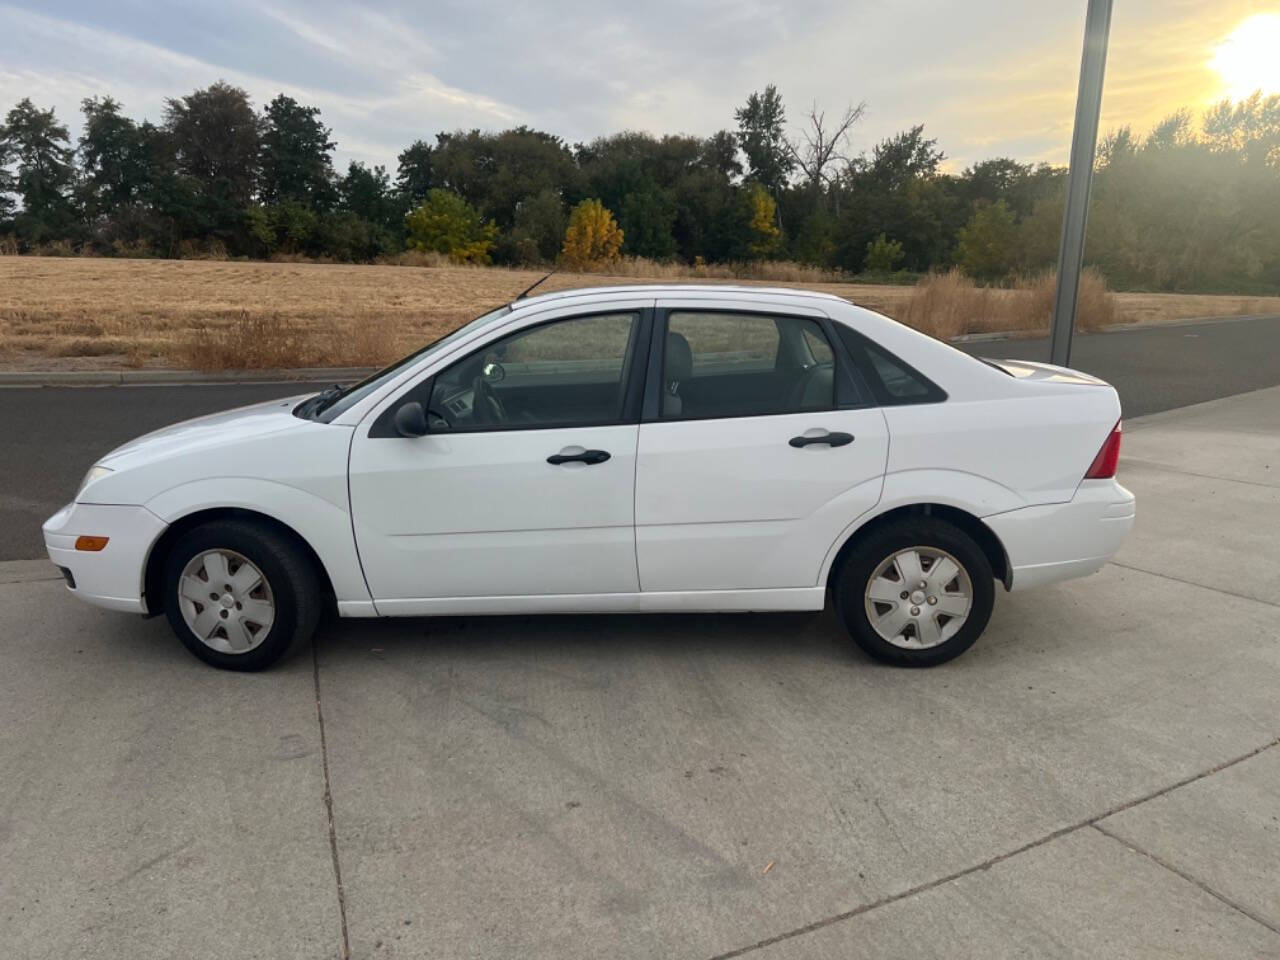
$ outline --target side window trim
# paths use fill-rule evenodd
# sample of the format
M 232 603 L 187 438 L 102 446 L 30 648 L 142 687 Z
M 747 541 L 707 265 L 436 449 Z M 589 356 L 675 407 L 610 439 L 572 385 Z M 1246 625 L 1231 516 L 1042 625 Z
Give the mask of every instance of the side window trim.
M 733 419 L 769 416 L 789 416 L 805 412 L 815 413 L 820 411 L 792 411 L 781 413 L 751 414 L 737 414 L 726 417 L 692 418 L 682 421 L 664 419 L 661 415 L 662 374 L 669 319 L 672 313 L 687 312 L 758 316 L 773 320 L 784 318 L 813 321 L 819 325 L 831 348 L 835 370 L 835 386 L 834 409 L 856 409 L 877 406 L 875 396 L 868 388 L 861 374 L 850 360 L 831 319 L 825 315 L 796 314 L 789 311 L 716 306 L 699 307 L 681 306 L 658 306 L 654 311 L 640 422 L 691 422 L 698 419 Z
M 484 341 L 443 368 L 447 370 L 512 335 L 522 334 L 559 323 L 624 313 L 635 315 L 622 374 L 622 389 L 624 397 L 621 416 L 615 419 L 569 424 L 535 424 L 511 423 L 435 432 L 439 435 L 456 436 L 483 433 L 497 433 L 519 431 L 581 429 L 592 427 L 634 424 L 640 422 L 640 407 L 644 390 L 647 355 L 654 324 L 654 308 L 648 307 L 619 310 L 602 307 L 579 314 L 555 317 Z M 439 370 L 406 387 L 391 400 L 370 426 L 367 436 L 372 439 L 389 438 L 402 439 L 393 426 L 395 411 L 404 403 L 418 398 L 426 407 L 426 401 L 417 395 L 423 391 L 430 397 Z

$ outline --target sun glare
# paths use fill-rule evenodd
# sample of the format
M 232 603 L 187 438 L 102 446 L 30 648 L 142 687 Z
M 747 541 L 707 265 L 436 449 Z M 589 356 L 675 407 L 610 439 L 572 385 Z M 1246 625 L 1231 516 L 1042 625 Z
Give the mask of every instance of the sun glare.
M 1244 98 L 1259 88 L 1264 94 L 1280 92 L 1280 13 L 1255 14 L 1241 22 L 1215 49 L 1210 64 L 1220 77 L 1224 94 L 1234 99 Z

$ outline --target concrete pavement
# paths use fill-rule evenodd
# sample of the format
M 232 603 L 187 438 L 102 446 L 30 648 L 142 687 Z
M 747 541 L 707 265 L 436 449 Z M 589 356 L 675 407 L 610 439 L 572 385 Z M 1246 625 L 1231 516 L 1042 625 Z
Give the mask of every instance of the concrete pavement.
M 0 681 L 0 941 L 21 957 L 710 957 L 1145 956 L 1280 957 L 1280 626 L 1280 388 L 1128 422 L 1120 476 L 1140 497 L 1136 530 L 1113 564 L 1091 579 L 1000 597 L 987 635 L 962 658 L 934 671 L 901 671 L 873 664 L 854 650 L 831 615 L 454 619 L 326 623 L 316 648 L 259 677 L 219 673 L 188 657 L 164 625 L 77 605 L 41 565 L 0 564 L 0 633 L 7 645 Z

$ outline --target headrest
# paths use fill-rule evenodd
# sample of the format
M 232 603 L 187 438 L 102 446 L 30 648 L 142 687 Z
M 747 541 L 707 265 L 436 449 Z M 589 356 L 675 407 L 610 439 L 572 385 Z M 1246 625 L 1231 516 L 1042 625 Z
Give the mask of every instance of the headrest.
M 692 351 L 686 338 L 678 332 L 668 331 L 666 339 L 666 351 L 665 355 L 664 380 L 668 382 L 677 382 L 689 380 L 692 375 Z

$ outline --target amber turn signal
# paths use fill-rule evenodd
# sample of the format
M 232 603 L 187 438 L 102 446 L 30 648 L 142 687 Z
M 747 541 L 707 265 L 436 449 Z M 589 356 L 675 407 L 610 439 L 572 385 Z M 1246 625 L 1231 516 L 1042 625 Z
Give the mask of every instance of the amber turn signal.
M 75 549 L 79 551 L 97 552 L 103 550 L 108 542 L 109 538 L 104 536 L 87 536 L 83 535 L 78 537 L 75 543 Z

